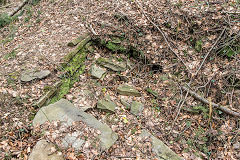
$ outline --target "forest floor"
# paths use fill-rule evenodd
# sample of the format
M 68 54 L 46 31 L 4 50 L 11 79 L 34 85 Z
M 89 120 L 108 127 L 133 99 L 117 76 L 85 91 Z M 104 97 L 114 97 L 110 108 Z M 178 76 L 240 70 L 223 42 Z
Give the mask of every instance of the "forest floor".
M 138 88 L 142 93 L 141 102 L 153 112 L 146 114 L 142 118 L 139 126 L 146 128 L 161 140 L 176 153 L 186 159 L 240 159 L 240 118 L 223 112 L 212 106 L 212 101 L 235 112 L 240 112 L 240 34 L 240 2 L 236 0 L 203 1 L 173 0 L 168 1 L 162 0 L 132 1 L 128 0 L 92 1 L 66 0 L 43 0 L 33 5 L 27 4 L 23 9 L 23 14 L 6 26 L 0 29 L 0 115 L 0 159 L 27 159 L 37 141 L 42 137 L 33 133 L 32 120 L 39 108 L 34 108 L 33 104 L 43 95 L 45 86 L 51 86 L 59 79 L 57 70 L 64 56 L 72 50 L 67 43 L 85 33 L 97 34 L 105 39 L 107 35 L 120 34 L 128 38 L 128 43 L 143 51 L 146 58 L 152 60 L 149 64 L 130 58 L 136 66 L 131 70 L 123 74 L 129 79 L 130 83 Z M 22 83 L 19 78 L 21 71 L 34 68 L 40 70 L 47 69 L 51 71 L 51 75 L 45 79 L 32 81 L 28 83 Z M 181 86 L 187 86 L 210 102 L 210 104 L 204 104 L 200 101 L 193 98 L 191 94 L 185 92 Z M 105 89 L 101 94 L 109 93 L 113 97 L 114 84 L 108 80 L 98 82 L 103 86 L 113 86 Z M 95 48 L 95 56 L 105 57 L 109 53 L 105 49 Z M 115 124 L 114 128 L 124 135 L 124 130 L 127 124 L 121 123 L 119 126 Z M 110 115 L 96 111 L 91 111 L 99 120 Z M 75 87 L 64 97 L 74 102 Z M 65 151 L 67 159 L 77 159 L 73 151 Z M 99 155 L 95 159 L 111 159 L 110 152 Z M 160 96 L 156 98 L 145 91 L 147 87 L 156 92 Z M 1 12 L 11 12 L 11 5 L 7 8 L 1 8 Z M 83 75 L 88 77 L 87 66 Z M 122 128 L 121 132 L 116 127 Z M 132 119 L 128 117 L 128 122 Z

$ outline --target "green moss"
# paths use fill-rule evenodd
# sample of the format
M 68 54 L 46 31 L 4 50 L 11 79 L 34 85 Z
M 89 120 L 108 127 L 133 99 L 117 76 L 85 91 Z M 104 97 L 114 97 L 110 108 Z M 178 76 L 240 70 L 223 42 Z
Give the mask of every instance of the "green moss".
M 64 71 L 69 73 L 71 75 L 69 76 L 74 76 L 75 72 L 79 70 L 84 63 L 86 56 L 86 51 L 87 50 L 83 49 L 79 51 L 72 59 L 67 65 L 63 66 L 64 67 Z
M 95 61 L 99 64 L 103 63 L 101 62 L 106 62 L 106 59 L 101 57 L 100 57 Z
M 15 49 L 11 51 L 11 52 L 4 55 L 4 59 L 8 60 L 9 59 L 15 59 L 16 57 L 16 50 Z
M 92 46 L 92 42 L 91 41 L 87 43 L 85 47 L 88 52 L 93 53 L 94 51 L 94 47 Z
M 201 40 L 197 40 L 199 41 L 196 41 L 195 46 L 195 50 L 198 52 L 200 52 L 202 49 L 203 42 Z
M 158 98 L 158 93 L 150 88 L 146 88 L 146 91 L 151 94 L 155 97 Z
M 227 46 L 223 48 L 220 52 L 221 55 L 225 55 L 229 58 L 233 58 L 233 56 L 234 56 L 239 53 L 240 53 L 240 46 L 238 45 L 234 45 L 230 46 Z
M 44 86 L 44 89 L 43 89 L 45 93 L 51 90 L 52 88 L 52 86 L 49 86 L 48 85 Z
M 108 41 L 106 45 L 106 47 L 110 50 L 114 52 L 118 51 L 119 52 L 125 52 L 128 50 L 126 48 L 118 44 L 116 44 L 110 41 Z
M 7 25 L 11 23 L 12 22 L 12 18 L 6 13 L 2 13 L 1 15 L 0 13 L 0 28 L 2 28 Z
M 79 76 L 83 73 L 85 68 L 85 64 L 84 63 L 86 58 L 87 52 L 85 48 L 84 48 L 78 52 L 71 60 L 68 64 L 64 64 L 62 67 L 62 70 L 68 73 L 67 76 L 63 77 L 61 83 L 61 87 L 60 85 L 59 89 L 56 94 L 51 100 L 49 104 L 53 103 L 59 100 L 65 96 L 70 90 L 73 87 L 74 83 L 78 81 L 79 80 Z

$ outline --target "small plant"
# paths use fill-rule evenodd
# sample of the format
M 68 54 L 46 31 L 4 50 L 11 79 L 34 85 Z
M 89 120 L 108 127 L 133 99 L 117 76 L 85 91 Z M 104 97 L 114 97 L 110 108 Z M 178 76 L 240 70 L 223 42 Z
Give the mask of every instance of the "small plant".
M 195 46 L 195 50 L 198 52 L 202 51 L 202 46 L 203 42 L 201 40 L 197 40 L 199 41 L 196 41 Z
M 226 42 L 224 42 L 225 44 L 217 51 L 220 55 L 225 56 L 228 58 L 234 58 L 232 57 L 240 53 L 240 41 L 239 36 L 235 35 L 237 36 L 235 36 L 231 38 Z
M 4 59 L 9 60 L 7 59 L 12 59 L 16 58 L 16 50 L 12 50 L 11 52 L 6 54 L 4 57 Z
M 9 30 L 10 32 L 5 39 L 1 40 L 1 42 L 3 45 L 13 40 L 14 39 L 17 28 L 17 27 L 11 24 L 10 26 L 9 24 Z
M 40 20 L 41 11 L 37 11 L 37 16 L 36 23 L 40 23 L 41 19 Z
M 235 47 L 227 46 L 225 48 L 224 47 L 220 53 L 221 54 L 227 56 L 229 58 L 231 58 L 235 55 L 239 53 L 240 53 L 240 46 Z
M 207 118 L 208 116 L 208 112 L 209 110 L 204 106 L 193 106 L 192 110 L 193 108 L 193 112 L 194 111 L 198 113 L 201 113 L 203 116 L 203 118 Z
M 31 9 L 31 7 L 27 7 L 26 10 L 26 16 L 24 20 L 25 22 L 29 22 L 30 18 L 31 18 L 33 13 Z
M 32 0 L 31 4 L 32 2 L 32 5 L 36 5 L 41 1 L 39 0 Z
M 12 22 L 12 18 L 6 13 L 2 13 L 0 16 L 0 28 L 2 28 L 7 25 L 11 23 Z

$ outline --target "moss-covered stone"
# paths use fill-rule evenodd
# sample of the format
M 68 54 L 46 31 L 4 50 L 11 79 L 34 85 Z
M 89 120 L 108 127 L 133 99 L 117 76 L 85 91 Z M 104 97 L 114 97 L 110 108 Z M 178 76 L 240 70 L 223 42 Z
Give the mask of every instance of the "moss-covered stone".
M 116 105 L 113 101 L 105 99 L 101 99 L 103 100 L 98 101 L 97 106 L 97 108 L 104 110 L 108 112 L 114 112 L 116 107 Z
M 99 57 L 101 58 L 98 58 L 96 62 L 100 65 L 104 67 L 112 70 L 118 72 L 118 71 L 122 72 L 120 71 L 125 71 L 127 67 L 126 63 L 117 61 L 118 60 L 105 58 Z
M 134 101 L 133 101 L 131 105 L 131 109 L 130 112 L 135 115 L 138 116 L 142 111 L 144 107 L 142 103 Z
M 79 80 L 79 76 L 83 73 L 85 68 L 85 64 L 84 63 L 86 58 L 87 52 L 88 51 L 84 48 L 82 48 L 69 62 L 69 63 L 62 65 L 62 69 L 65 73 L 67 75 L 62 77 L 61 86 L 60 86 L 58 91 L 54 97 L 51 100 L 49 104 L 53 103 L 61 99 L 62 98 L 67 94 L 74 84 L 76 82 Z
M 86 36 L 88 37 L 84 37 L 86 38 L 82 40 L 77 46 L 74 50 L 67 54 L 64 58 L 65 63 L 66 63 L 70 62 L 73 57 L 75 57 L 76 54 L 84 48 L 87 43 L 91 40 L 91 37 L 90 36 Z
M 137 90 L 131 86 L 124 84 L 122 85 L 117 88 L 117 92 L 122 95 L 131 96 L 137 96 L 137 97 L 141 96 L 141 93 Z
M 114 52 L 119 52 L 124 53 L 122 52 L 127 52 L 127 49 L 124 47 L 118 44 L 116 44 L 110 41 L 108 41 L 106 45 L 106 47 L 110 50 Z

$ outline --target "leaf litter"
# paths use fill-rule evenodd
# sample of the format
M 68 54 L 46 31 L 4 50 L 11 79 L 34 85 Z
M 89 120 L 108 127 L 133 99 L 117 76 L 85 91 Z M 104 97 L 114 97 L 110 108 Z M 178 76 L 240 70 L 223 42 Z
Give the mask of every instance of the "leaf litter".
M 141 141 L 136 138 L 142 128 L 146 128 L 178 154 L 187 159 L 240 159 L 238 144 L 239 140 L 239 120 L 214 109 L 210 126 L 208 124 L 208 113 L 203 110 L 209 110 L 208 106 L 204 105 L 188 96 L 175 124 L 171 129 L 171 123 L 175 120 L 178 103 L 185 98 L 179 86 L 184 84 L 190 80 L 190 74 L 177 58 L 170 52 L 161 35 L 148 21 L 141 13 L 133 1 L 72 1 L 40 1 L 37 6 L 32 6 L 33 15 L 28 22 L 23 22 L 26 13 L 16 21 L 2 29 L 0 35 L 1 39 L 6 39 L 7 35 L 15 33 L 15 37 L 10 41 L 1 45 L 0 77 L 1 135 L 0 156 L 6 159 L 27 159 L 33 147 L 42 136 L 34 133 L 31 124 L 33 116 L 39 110 L 31 106 L 44 94 L 44 86 L 53 84 L 58 78 L 52 74 L 47 79 L 33 81 L 25 84 L 19 82 L 18 77 L 23 70 L 34 68 L 44 70 L 48 69 L 54 74 L 61 60 L 71 49 L 66 44 L 80 34 L 89 32 L 89 23 L 97 34 L 101 32 L 100 36 L 105 37 L 112 34 L 121 34 L 129 39 L 129 43 L 144 52 L 146 57 L 154 63 L 163 65 L 163 71 L 155 73 L 146 65 L 130 59 L 135 62 L 135 67 L 132 71 L 124 73 L 132 84 L 141 90 L 143 96 L 137 99 L 146 106 L 141 117 L 137 118 L 130 114 L 128 109 L 124 108 L 114 90 L 121 82 L 114 80 L 114 74 L 109 74 L 106 81 L 89 81 L 89 76 L 86 71 L 80 79 L 66 96 L 67 99 L 72 100 L 75 105 L 87 105 L 94 106 L 100 98 L 108 94 L 116 99 L 118 107 L 115 114 L 109 114 L 91 109 L 87 111 L 110 126 L 119 135 L 119 139 L 108 152 L 100 153 L 93 149 L 86 149 L 90 153 L 78 154 L 72 148 L 62 151 L 68 159 L 85 159 L 89 157 L 112 159 L 128 158 L 133 159 L 150 159 L 153 155 L 149 138 Z M 239 16 L 234 13 L 239 12 L 239 2 L 234 0 L 226 1 L 203 1 L 199 2 L 193 1 L 158 1 L 148 0 L 141 4 L 151 19 L 162 28 L 171 43 L 193 73 L 197 71 L 199 65 L 216 40 L 223 28 L 227 26 L 227 30 L 203 66 L 202 70 L 194 80 L 191 86 L 201 95 L 205 97 L 211 97 L 212 101 L 224 105 L 229 105 L 232 110 L 239 110 L 239 94 L 238 63 L 239 54 L 234 54 L 228 58 L 224 55 L 218 55 L 218 50 L 223 49 L 229 40 L 239 41 L 239 35 L 236 39 L 240 28 Z M 82 91 L 79 86 L 83 86 L 87 82 L 93 87 L 94 93 L 93 97 L 89 99 L 80 99 Z M 96 48 L 92 56 L 110 57 L 109 51 Z M 42 126 L 51 132 L 56 132 L 58 125 L 46 124 Z M 160 98 L 155 98 L 143 90 L 148 87 L 158 94 Z M 234 52 L 239 52 L 231 42 L 228 46 Z M 8 54 L 16 50 L 16 54 L 10 58 L 3 58 Z M 46 137 L 53 142 L 62 134 L 56 134 L 56 137 Z M 190 109 L 197 106 L 199 112 L 195 114 Z M 196 45 L 201 39 L 202 45 L 195 49 Z M 90 54 L 88 58 L 92 64 L 93 59 Z M 86 132 L 92 132 L 81 124 Z M 96 87 L 96 83 L 99 83 L 102 87 Z M 16 26 L 15 32 L 11 26 Z M 94 131 L 89 136 L 98 133 Z M 145 150 L 135 150 L 141 147 Z M 128 101 L 137 100 L 133 98 Z

